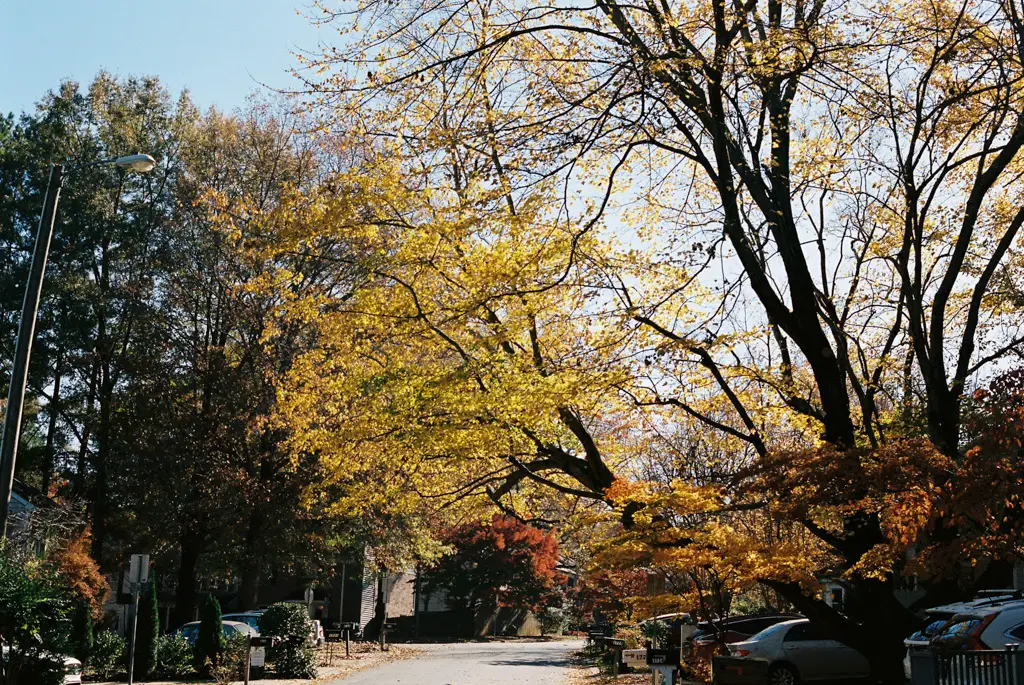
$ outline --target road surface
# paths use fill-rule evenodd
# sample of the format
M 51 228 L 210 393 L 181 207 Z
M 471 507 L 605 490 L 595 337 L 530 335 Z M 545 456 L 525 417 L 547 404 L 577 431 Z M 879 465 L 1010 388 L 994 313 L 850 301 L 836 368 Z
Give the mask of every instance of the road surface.
M 525 641 L 432 645 L 415 645 L 425 652 L 416 657 L 360 672 L 340 681 L 336 681 L 336 685 L 565 685 L 569 656 L 584 645 L 578 641 L 527 642 Z

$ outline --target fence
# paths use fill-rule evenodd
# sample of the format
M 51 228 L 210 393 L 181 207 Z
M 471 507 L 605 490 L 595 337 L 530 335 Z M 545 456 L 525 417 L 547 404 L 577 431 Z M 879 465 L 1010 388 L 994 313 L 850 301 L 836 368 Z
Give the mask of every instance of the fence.
M 1024 685 L 1024 651 L 1018 650 L 1016 645 L 1009 645 L 1003 650 L 985 650 L 945 653 L 935 650 L 919 650 L 911 652 L 911 685 Z

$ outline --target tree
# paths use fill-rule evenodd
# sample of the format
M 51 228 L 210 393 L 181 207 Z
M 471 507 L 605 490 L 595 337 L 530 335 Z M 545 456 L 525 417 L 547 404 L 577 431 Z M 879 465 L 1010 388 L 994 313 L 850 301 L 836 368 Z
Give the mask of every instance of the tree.
M 699 1 L 677 6 L 601 1 L 590 7 L 538 8 L 529 3 L 418 4 L 398 9 L 370 2 L 353 17 L 372 37 L 312 61 L 327 117 L 345 121 L 357 107 L 370 132 L 407 141 L 410 176 L 423 159 L 499 160 L 493 177 L 514 201 L 528 196 L 540 180 L 556 179 L 566 191 L 560 211 L 582 217 L 565 223 L 573 238 L 562 256 L 565 274 L 592 255 L 578 243 L 608 221 L 630 240 L 649 241 L 647 278 L 636 280 L 618 261 L 598 259 L 607 273 L 604 292 L 621 301 L 622 334 L 636 341 L 631 351 L 651 364 L 619 387 L 655 424 L 697 420 L 748 454 L 727 487 L 666 481 L 618 487 L 612 498 L 627 529 L 662 514 L 646 497 L 670 497 L 681 512 L 661 542 L 731 567 L 736 558 L 715 551 L 756 546 L 764 563 L 751 576 L 783 595 L 825 630 L 869 655 L 877 677 L 899 683 L 902 637 L 912 628 L 912 616 L 892 597 L 908 546 L 919 538 L 954 537 L 957 525 L 928 493 L 946 484 L 941 465 L 964 460 L 963 411 L 968 388 L 991 363 L 1022 349 L 1017 307 L 995 283 L 1014 281 L 1020 266 L 1016 253 L 1024 213 L 1017 204 L 1024 126 L 1019 105 L 1024 27 L 1017 3 L 978 2 L 951 12 L 926 3 L 868 8 L 856 1 L 730 5 Z M 875 610 L 881 629 L 869 634 L 816 599 L 807 578 L 821 572 L 843 575 Z M 584 487 L 604 493 L 615 479 L 604 457 L 619 450 L 577 434 L 594 470 L 575 472 L 571 460 L 554 467 Z M 749 536 L 737 507 L 763 510 L 770 521 L 778 504 L 791 519 L 798 544 Z M 811 499 L 788 510 L 782 489 L 812 482 Z M 906 485 L 897 506 L 884 502 L 887 477 Z M 717 542 L 701 526 L 709 517 L 719 521 Z M 437 186 L 440 173 L 427 171 L 417 177 Z M 502 292 L 531 295 L 534 291 L 514 284 Z M 548 286 L 565 282 L 557 270 Z
M 553 535 L 523 524 L 512 518 L 495 514 L 489 523 L 467 523 L 449 530 L 442 539 L 453 549 L 452 553 L 439 559 L 433 566 L 425 568 L 421 576 L 423 587 L 429 590 L 443 589 L 451 600 L 476 614 L 492 611 L 499 606 L 535 612 L 559 599 L 558 586 L 562 579 L 557 570 L 559 559 L 558 544 Z
M 72 619 L 71 640 L 74 656 L 82 662 L 83 667 L 87 667 L 89 663 L 94 641 L 93 622 L 93 613 L 91 605 L 85 600 L 79 599 L 74 606 L 74 613 Z
M 31 553 L 24 553 L 6 544 L 0 546 L 0 636 L 8 647 L 2 658 L 3 685 L 16 685 L 32 677 L 38 678 L 43 685 L 58 685 L 63 677 L 62 664 L 56 663 L 50 655 L 66 653 L 70 645 L 72 621 L 73 601 L 51 570 L 37 561 Z
M 213 668 L 217 666 L 220 655 L 225 650 L 225 638 L 223 633 L 222 614 L 219 602 L 213 595 L 208 595 L 201 609 L 200 616 L 200 627 L 194 649 L 197 670 L 205 671 L 209 663 Z
M 158 661 L 158 643 L 160 635 L 160 627 L 158 606 L 155 583 L 149 581 L 141 591 L 135 649 L 135 661 L 137 672 L 141 677 L 150 677 L 154 674 Z

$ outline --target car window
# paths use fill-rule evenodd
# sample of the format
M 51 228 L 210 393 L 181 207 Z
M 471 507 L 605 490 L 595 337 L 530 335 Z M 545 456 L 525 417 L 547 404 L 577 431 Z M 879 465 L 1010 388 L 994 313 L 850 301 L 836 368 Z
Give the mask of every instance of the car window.
M 788 642 L 808 641 L 825 639 L 818 629 L 809 623 L 802 623 L 792 626 L 783 641 Z
M 912 634 L 908 639 L 922 641 L 927 640 L 937 635 L 940 631 L 949 621 L 949 617 L 943 617 L 938 619 L 930 621 L 923 629 Z
M 1024 624 L 1021 624 L 1007 632 L 1006 635 L 1022 641 L 1024 641 Z
M 751 641 L 762 640 L 776 635 L 789 629 L 790 625 L 783 623 L 777 623 L 761 631 L 750 638 Z
M 982 619 L 976 618 L 964 618 L 966 619 L 954 620 L 945 627 L 937 634 L 936 638 L 952 638 L 963 637 L 973 635 L 982 624 Z
M 185 626 L 180 629 L 180 632 L 182 636 L 189 640 L 195 637 L 199 626 Z

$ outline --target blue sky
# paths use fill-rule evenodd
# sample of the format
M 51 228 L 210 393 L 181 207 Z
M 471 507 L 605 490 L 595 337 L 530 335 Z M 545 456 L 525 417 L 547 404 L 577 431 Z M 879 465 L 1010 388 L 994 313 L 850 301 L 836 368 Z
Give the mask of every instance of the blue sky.
M 204 108 L 212 105 L 229 110 L 243 103 L 247 95 L 262 84 L 286 88 L 296 82 L 286 71 L 296 65 L 294 50 L 316 50 L 320 34 L 329 40 L 330 30 L 318 30 L 296 13 L 308 10 L 310 0 L 0 0 L 0 113 L 28 111 L 42 95 L 68 77 L 87 84 L 101 68 L 121 76 L 136 74 L 159 76 L 174 94 L 187 87 L 198 105 Z

